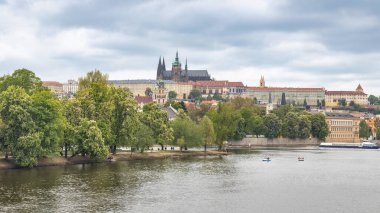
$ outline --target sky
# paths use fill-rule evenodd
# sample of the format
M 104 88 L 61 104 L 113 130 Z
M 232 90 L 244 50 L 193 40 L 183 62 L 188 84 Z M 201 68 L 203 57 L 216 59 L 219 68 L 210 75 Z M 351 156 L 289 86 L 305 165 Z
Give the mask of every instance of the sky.
M 180 60 L 184 64 L 187 57 L 189 69 L 207 69 L 211 76 L 217 80 L 241 81 L 247 86 L 258 86 L 261 74 L 265 77 L 267 86 L 301 87 L 323 87 L 329 90 L 354 90 L 360 82 L 366 93 L 380 95 L 380 1 L 376 0 L 229 0 L 114 0 L 110 1 L 102 0 L 0 0 L 0 75 L 11 74 L 15 69 L 26 68 L 33 71 L 43 80 L 51 80 L 63 82 L 83 76 L 89 71 L 96 69 L 108 74 L 110 79 L 155 79 L 159 56 L 164 56 L 168 70 L 178 49 Z

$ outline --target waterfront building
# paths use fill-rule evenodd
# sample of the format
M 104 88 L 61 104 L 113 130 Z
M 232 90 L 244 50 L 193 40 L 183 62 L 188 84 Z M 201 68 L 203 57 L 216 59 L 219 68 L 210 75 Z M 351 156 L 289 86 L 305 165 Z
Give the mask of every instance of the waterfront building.
M 330 132 L 326 139 L 326 142 L 341 142 L 356 143 L 360 142 L 359 135 L 359 128 L 360 118 L 355 117 L 352 115 L 348 113 L 340 113 L 326 112 L 325 115 L 326 117 L 326 121 L 329 127 Z
M 182 65 L 179 59 L 178 55 L 178 51 L 177 50 L 175 59 L 172 65 L 172 69 L 170 70 L 166 70 L 166 67 L 164 57 L 161 62 L 161 56 L 159 59 L 157 70 L 156 80 L 172 80 L 176 82 L 198 81 L 212 80 L 207 70 L 190 70 L 188 69 L 187 58 L 186 60 L 184 69 L 182 69 Z
M 326 105 L 326 107 L 334 107 L 339 105 L 339 100 L 345 100 L 347 105 L 352 101 L 359 105 L 364 106 L 368 105 L 368 96 L 364 91 L 361 85 L 359 84 L 356 89 L 355 91 L 326 91 L 325 99 Z
M 64 96 L 63 85 L 62 83 L 55 81 L 43 81 L 42 84 L 45 88 L 46 87 L 54 93 L 58 98 L 62 98 Z
M 189 82 L 187 83 L 193 85 L 193 88 L 199 90 L 204 98 L 206 98 L 210 95 L 211 96 L 216 95 L 220 95 L 224 98 L 228 97 L 232 97 L 240 95 L 244 92 L 245 92 L 245 87 L 242 82 L 217 81 L 198 81 L 194 82 Z
M 271 97 L 271 102 L 275 105 L 281 105 L 282 94 L 285 94 L 286 103 L 296 105 L 303 106 L 305 99 L 308 106 L 316 106 L 320 103 L 325 99 L 325 88 L 306 88 L 284 87 L 267 87 L 265 83 L 264 77 L 262 76 L 259 83 L 259 87 L 247 87 L 244 96 L 254 98 L 256 98 L 258 104 L 263 104 L 265 105 L 269 103 L 270 95 Z
M 145 92 L 147 88 L 148 88 L 152 89 L 153 93 L 155 88 L 157 88 L 157 84 L 161 81 L 159 80 L 155 80 L 143 79 L 141 80 L 109 80 L 108 82 L 109 84 L 119 88 L 126 88 L 132 93 L 134 97 L 139 96 L 145 96 Z M 189 95 L 193 87 L 192 85 L 185 82 L 177 82 L 170 80 L 162 80 L 162 81 L 165 85 L 165 87 L 168 92 L 173 91 L 177 93 L 177 99 L 186 99 Z

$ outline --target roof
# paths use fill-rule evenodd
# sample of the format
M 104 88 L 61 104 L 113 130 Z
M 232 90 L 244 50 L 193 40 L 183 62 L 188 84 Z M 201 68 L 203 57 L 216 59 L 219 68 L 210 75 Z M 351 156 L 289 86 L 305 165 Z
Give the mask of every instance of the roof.
M 361 85 L 362 84 L 359 84 L 356 89 L 356 91 L 363 91 L 363 89 Z
M 111 84 L 156 84 L 162 81 L 166 84 L 174 84 L 177 82 L 170 80 L 161 80 L 143 79 L 138 79 L 134 80 L 108 80 L 108 83 Z
M 137 102 L 138 103 L 144 103 L 142 104 L 152 103 L 153 101 L 152 97 L 148 96 L 136 96 L 135 99 Z
M 43 81 L 42 84 L 44 86 L 62 86 L 63 84 L 59 82 L 55 81 Z
M 162 107 L 161 110 L 165 111 L 168 115 L 169 120 L 174 119 L 178 113 L 178 111 L 171 106 L 167 107 Z
M 356 95 L 368 95 L 364 93 L 365 92 L 355 91 L 326 91 L 326 95 L 353 95 L 351 96 Z
M 244 84 L 241 82 L 229 82 L 227 83 L 229 87 L 244 87 Z
M 312 91 L 325 92 L 325 88 L 304 88 L 286 87 L 247 87 L 247 90 L 267 91 Z
M 326 117 L 335 118 L 355 118 L 354 116 L 348 113 L 341 113 L 331 112 L 327 112 L 325 113 Z

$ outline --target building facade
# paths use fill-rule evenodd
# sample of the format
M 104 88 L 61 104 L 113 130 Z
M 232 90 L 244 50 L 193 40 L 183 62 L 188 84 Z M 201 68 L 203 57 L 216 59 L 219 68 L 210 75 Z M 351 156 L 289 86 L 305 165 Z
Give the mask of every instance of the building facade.
M 368 105 L 368 96 L 364 91 L 361 85 L 359 84 L 355 91 L 326 91 L 325 99 L 326 101 L 326 106 L 329 107 L 339 106 L 339 102 L 344 99 L 345 100 L 347 105 L 352 101 L 362 106 Z
M 159 82 L 163 82 L 165 84 L 165 88 L 168 92 L 173 91 L 177 93 L 177 99 L 186 99 L 189 95 L 193 87 L 191 84 L 187 84 L 186 82 L 177 82 L 170 80 L 161 80 L 163 81 L 157 80 L 109 80 L 108 83 L 109 84 L 119 88 L 127 88 L 132 93 L 134 97 L 139 96 L 145 96 L 145 92 L 147 88 L 149 88 L 154 92 L 152 93 L 157 93 L 158 89 L 157 85 Z
M 304 105 L 305 99 L 308 106 L 316 106 L 320 103 L 325 99 L 325 88 L 303 88 L 281 87 L 266 87 L 264 77 L 262 76 L 258 87 L 247 87 L 244 95 L 252 98 L 256 98 L 258 104 L 269 104 L 269 98 L 274 105 L 281 105 L 282 94 L 285 94 L 286 103 L 296 105 Z
M 360 142 L 359 135 L 359 127 L 360 119 L 351 115 L 347 113 L 335 113 L 327 112 L 325 113 L 326 117 L 326 121 L 329 127 L 330 132 L 326 139 L 326 142 L 339 142 L 354 143 L 358 143 Z
M 63 91 L 65 95 L 65 96 L 70 97 L 71 97 L 75 94 L 76 94 L 77 91 L 79 86 L 78 82 L 74 80 L 68 80 L 68 82 L 67 83 L 63 83 Z
M 45 88 L 46 87 L 54 93 L 58 98 L 62 98 L 64 95 L 63 84 L 59 82 L 55 81 L 43 81 L 42 84 Z
M 193 85 L 193 88 L 199 90 L 204 98 L 215 95 L 221 95 L 223 98 L 236 96 L 240 95 L 245 92 L 245 87 L 242 82 L 217 81 L 198 81 L 194 82 L 189 82 L 187 83 Z
M 163 58 L 162 62 L 160 56 L 157 71 L 156 80 L 172 80 L 176 82 L 198 81 L 212 80 L 207 70 L 189 70 L 188 67 L 187 62 L 187 58 L 186 60 L 185 67 L 186 68 L 182 69 L 182 65 L 179 59 L 178 55 L 178 51 L 177 50 L 175 59 L 172 65 L 172 69 L 170 70 L 166 70 L 165 60 Z

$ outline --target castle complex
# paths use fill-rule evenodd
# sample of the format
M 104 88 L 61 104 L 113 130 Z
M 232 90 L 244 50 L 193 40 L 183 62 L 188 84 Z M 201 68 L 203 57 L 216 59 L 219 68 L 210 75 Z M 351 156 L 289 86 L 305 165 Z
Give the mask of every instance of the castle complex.
M 172 80 L 176 82 L 198 81 L 207 81 L 211 80 L 211 78 L 207 70 L 189 70 L 188 67 L 187 62 L 187 58 L 185 64 L 185 69 L 182 69 L 182 65 L 179 59 L 178 55 L 178 51 L 177 50 L 175 59 L 172 65 L 172 69 L 170 70 L 166 70 L 166 67 L 164 57 L 161 62 L 161 56 L 159 59 L 159 63 L 158 63 L 156 80 Z

